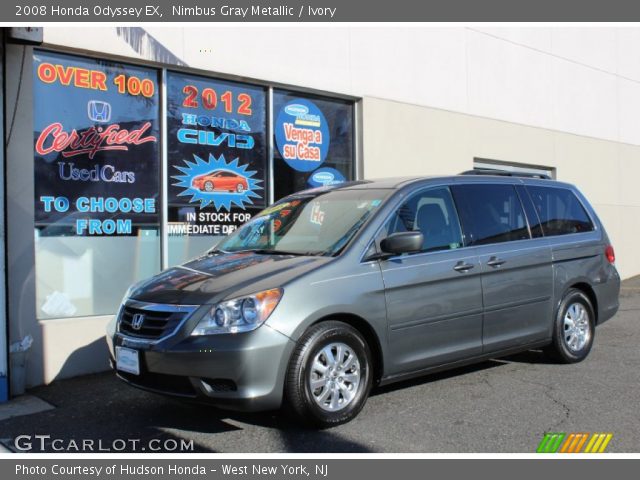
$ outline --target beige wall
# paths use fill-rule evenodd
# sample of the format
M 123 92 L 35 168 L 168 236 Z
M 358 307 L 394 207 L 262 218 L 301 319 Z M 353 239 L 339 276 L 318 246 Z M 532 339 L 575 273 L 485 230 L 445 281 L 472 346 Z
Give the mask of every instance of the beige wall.
M 637 186 L 640 175 L 640 147 L 631 145 L 457 113 L 374 98 L 366 97 L 363 101 L 363 138 L 364 178 L 412 175 L 454 174 L 473 168 L 473 157 L 556 167 L 558 180 L 575 183 L 589 199 L 605 225 L 616 251 L 618 268 L 623 279 L 640 274 L 640 257 L 636 250 L 636 240 L 640 234 L 640 197 Z
M 39 321 L 42 346 L 42 365 L 41 378 L 35 378 L 30 374 L 29 384 L 34 385 L 43 383 L 48 384 L 54 380 L 107 370 L 109 366 L 108 360 L 109 356 L 105 336 L 106 326 L 113 316 L 103 316 L 81 317 L 53 320 Z

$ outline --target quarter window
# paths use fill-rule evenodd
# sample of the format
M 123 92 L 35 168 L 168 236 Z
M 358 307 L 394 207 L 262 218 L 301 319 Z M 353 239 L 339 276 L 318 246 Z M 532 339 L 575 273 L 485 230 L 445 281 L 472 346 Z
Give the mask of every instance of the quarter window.
M 400 232 L 413 231 L 420 231 L 424 237 L 422 252 L 448 250 L 462 247 L 462 235 L 457 215 L 449 189 L 445 187 L 438 187 L 423 191 L 410 197 L 393 215 L 386 227 L 386 235 Z
M 513 185 L 469 184 L 471 185 L 459 185 L 452 187 L 454 198 L 459 209 L 466 238 L 467 245 L 481 245 L 526 239 L 530 238 L 529 230 L 520 200 Z
M 540 219 L 542 228 L 545 236 L 553 236 L 592 231 L 594 227 L 583 206 L 572 191 L 564 188 L 533 186 L 528 186 L 527 188 L 530 194 L 532 201 Z

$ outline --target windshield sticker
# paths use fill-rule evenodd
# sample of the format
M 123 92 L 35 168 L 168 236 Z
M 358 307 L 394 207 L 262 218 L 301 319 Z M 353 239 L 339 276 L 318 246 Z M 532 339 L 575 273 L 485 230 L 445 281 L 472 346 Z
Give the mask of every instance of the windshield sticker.
M 238 158 L 228 163 L 222 154 L 218 159 L 210 153 L 208 162 L 194 154 L 194 162 L 184 160 L 185 166 L 173 166 L 183 174 L 171 177 L 179 182 L 172 185 L 184 188 L 177 196 L 191 196 L 190 203 L 200 202 L 200 209 L 212 204 L 217 209 L 224 209 L 229 211 L 234 205 L 244 210 L 246 205 L 253 205 L 253 198 L 261 199 L 262 197 L 255 191 L 264 189 L 258 184 L 263 181 L 254 177 L 257 171 L 248 171 L 249 164 L 240 165 Z
M 371 201 L 371 205 L 372 207 L 376 207 L 380 205 L 382 202 L 382 200 L 378 199 L 376 199 Z
M 321 210 L 321 205 L 317 203 L 313 205 L 311 212 L 310 222 L 314 224 L 321 225 L 322 225 L 325 217 L 325 212 Z

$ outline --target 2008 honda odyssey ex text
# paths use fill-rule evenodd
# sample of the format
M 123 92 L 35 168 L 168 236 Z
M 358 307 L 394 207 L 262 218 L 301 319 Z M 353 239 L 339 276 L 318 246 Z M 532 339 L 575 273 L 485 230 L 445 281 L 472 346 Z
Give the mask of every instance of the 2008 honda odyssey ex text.
M 449 177 L 360 181 L 305 191 L 286 197 L 256 216 L 204 255 L 130 287 L 107 333 L 112 364 L 120 378 L 133 385 L 151 391 L 208 402 L 231 409 L 266 410 L 285 405 L 301 417 L 323 427 L 352 420 L 364 406 L 372 386 L 542 346 L 563 363 L 583 361 L 593 345 L 595 328 L 617 312 L 620 281 L 614 263 L 614 251 L 596 213 L 575 186 L 546 179 L 480 175 L 462 175 Z

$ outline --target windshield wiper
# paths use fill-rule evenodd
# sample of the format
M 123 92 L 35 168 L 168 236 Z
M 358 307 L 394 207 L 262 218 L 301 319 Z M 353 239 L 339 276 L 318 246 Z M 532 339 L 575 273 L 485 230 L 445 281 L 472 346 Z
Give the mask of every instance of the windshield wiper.
M 206 252 L 206 255 L 212 255 L 222 253 L 229 253 L 227 251 L 215 248 L 212 249 Z
M 317 255 L 317 252 L 301 252 L 281 250 L 269 249 L 251 249 L 243 251 L 250 252 L 261 254 L 272 254 L 285 255 L 306 256 L 313 256 Z

